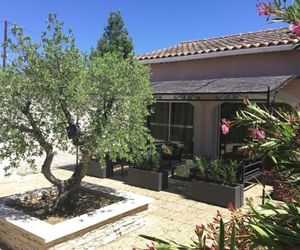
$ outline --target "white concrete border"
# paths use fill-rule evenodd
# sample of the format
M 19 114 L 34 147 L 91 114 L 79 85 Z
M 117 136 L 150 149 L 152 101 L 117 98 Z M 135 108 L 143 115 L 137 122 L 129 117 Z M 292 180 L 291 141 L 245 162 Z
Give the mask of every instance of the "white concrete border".
M 0 198 L 0 222 L 6 222 L 32 236 L 38 241 L 44 244 L 47 244 L 73 234 L 75 234 L 82 230 L 89 228 L 96 228 L 115 221 L 132 213 L 130 212 L 137 211 L 146 210 L 153 199 L 132 193 L 118 190 L 115 189 L 88 183 L 82 183 L 83 187 L 104 193 L 110 195 L 124 198 L 125 199 L 105 207 L 96 210 L 91 214 L 85 214 L 62 222 L 54 225 L 45 222 L 9 207 L 4 204 L 7 200 L 18 196 L 19 194 Z M 32 191 L 21 194 L 23 195 Z

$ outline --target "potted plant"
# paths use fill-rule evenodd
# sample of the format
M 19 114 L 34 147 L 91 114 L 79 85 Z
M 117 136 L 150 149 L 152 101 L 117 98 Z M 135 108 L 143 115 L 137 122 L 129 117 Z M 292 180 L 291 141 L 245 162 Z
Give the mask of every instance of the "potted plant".
M 109 160 L 107 156 L 107 160 L 103 160 L 100 158 L 96 157 L 92 157 L 92 159 L 90 160 L 88 169 L 87 174 L 89 176 L 104 178 L 107 178 L 113 176 L 113 165 L 112 161 Z
M 236 161 L 220 159 L 209 161 L 204 158 L 200 158 L 196 157 L 194 163 L 193 174 L 190 175 L 193 176 L 191 193 L 192 199 L 220 206 L 225 207 L 231 202 L 235 207 L 239 207 L 243 205 L 244 191 L 244 187 L 237 182 L 237 174 L 238 164 Z
M 127 182 L 128 184 L 153 190 L 160 191 L 166 189 L 168 186 L 168 172 L 161 167 L 161 158 L 159 154 L 155 150 L 147 153 L 139 155 L 131 165 L 128 171 Z

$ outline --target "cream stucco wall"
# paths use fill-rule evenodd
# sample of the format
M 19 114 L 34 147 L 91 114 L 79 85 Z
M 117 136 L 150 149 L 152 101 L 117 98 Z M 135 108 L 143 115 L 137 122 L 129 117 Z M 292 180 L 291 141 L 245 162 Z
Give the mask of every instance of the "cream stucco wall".
M 297 79 L 292 81 L 280 90 L 277 96 L 277 101 L 289 103 L 289 104 L 293 105 L 297 103 L 300 103 L 300 79 Z M 299 74 L 300 76 L 300 73 Z
M 287 52 L 282 52 L 258 54 L 214 58 L 170 63 L 156 64 L 151 64 L 151 80 L 154 81 L 179 80 L 187 80 L 208 79 L 215 78 L 238 77 L 284 75 L 300 74 L 300 51 L 285 51 Z
M 300 76 L 300 51 L 289 51 L 282 52 L 248 55 L 226 57 L 168 63 L 150 65 L 151 69 L 151 81 L 186 80 L 192 80 L 218 78 L 235 77 L 263 76 L 282 75 L 296 75 Z M 222 102 L 218 101 L 194 101 L 190 103 L 194 106 L 194 155 L 210 156 L 214 158 L 218 156 L 219 132 L 219 116 L 220 106 Z M 292 104 L 300 101 L 300 80 L 294 80 L 276 94 L 276 101 L 281 102 L 286 102 Z

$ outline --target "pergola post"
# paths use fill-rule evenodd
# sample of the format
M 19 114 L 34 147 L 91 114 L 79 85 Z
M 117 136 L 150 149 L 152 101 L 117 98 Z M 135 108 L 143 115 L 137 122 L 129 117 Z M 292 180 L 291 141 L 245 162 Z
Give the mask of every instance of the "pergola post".
M 262 205 L 266 204 L 265 203 L 265 194 L 266 182 L 264 174 L 262 176 L 263 179 L 262 180 L 263 187 L 262 198 Z M 268 86 L 267 93 L 267 107 L 269 114 L 271 111 L 270 95 L 270 86 Z M 263 159 L 262 166 L 263 164 L 262 169 L 264 172 L 264 168 L 265 166 L 264 165 L 265 159 Z

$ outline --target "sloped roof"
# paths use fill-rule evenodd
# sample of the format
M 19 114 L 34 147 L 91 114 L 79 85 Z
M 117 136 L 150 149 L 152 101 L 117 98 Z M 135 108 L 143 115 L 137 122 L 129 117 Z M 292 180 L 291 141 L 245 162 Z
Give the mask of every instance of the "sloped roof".
M 280 29 L 275 29 L 239 34 L 207 39 L 190 41 L 185 41 L 171 47 L 157 50 L 141 55 L 137 56 L 138 61 L 139 60 L 159 59 L 163 58 L 184 56 L 210 53 L 228 51 L 248 49 L 250 48 L 269 47 L 283 45 L 290 45 L 295 44 L 300 41 L 296 37 L 289 33 L 287 28 L 278 28 Z
M 283 87 L 290 81 L 297 77 L 294 75 L 289 75 L 285 76 L 272 76 L 254 77 L 232 78 L 210 79 L 205 80 L 185 81 L 169 81 L 153 82 L 152 87 L 155 94 L 159 95 L 168 94 L 172 94 L 176 95 L 181 94 L 209 94 L 250 93 L 266 93 L 269 86 L 271 92 L 275 91 Z

